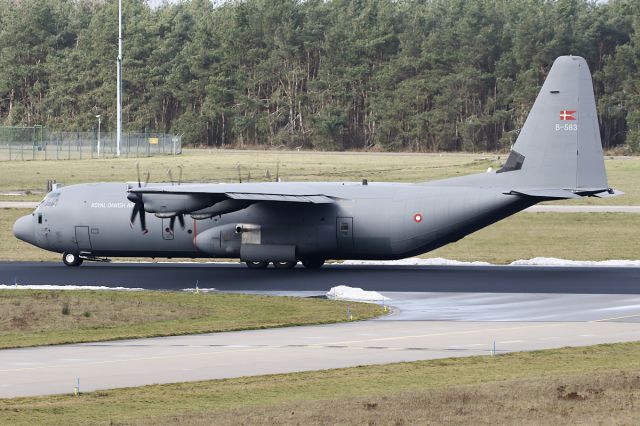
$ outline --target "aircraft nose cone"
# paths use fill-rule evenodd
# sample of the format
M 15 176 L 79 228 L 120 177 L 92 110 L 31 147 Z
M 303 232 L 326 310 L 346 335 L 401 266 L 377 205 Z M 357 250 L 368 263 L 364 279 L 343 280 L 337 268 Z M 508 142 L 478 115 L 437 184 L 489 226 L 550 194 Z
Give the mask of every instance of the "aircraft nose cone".
M 33 218 L 31 215 L 27 215 L 20 218 L 16 221 L 13 227 L 13 232 L 16 237 L 21 240 L 34 245 L 35 237 L 35 232 L 33 222 Z

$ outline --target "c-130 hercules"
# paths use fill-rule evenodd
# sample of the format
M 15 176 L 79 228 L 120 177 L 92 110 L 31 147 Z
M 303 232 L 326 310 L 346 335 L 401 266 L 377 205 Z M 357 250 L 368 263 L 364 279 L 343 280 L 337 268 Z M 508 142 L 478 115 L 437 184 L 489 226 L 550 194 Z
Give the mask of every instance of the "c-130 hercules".
M 62 253 L 65 265 L 78 267 L 84 259 L 96 260 L 100 257 L 186 257 L 239 258 L 251 268 L 266 268 L 270 262 L 278 268 L 293 268 L 299 260 L 306 268 L 320 268 L 326 259 L 398 259 L 421 254 L 445 245 L 542 201 L 579 198 L 588 196 L 605 197 L 620 194 L 608 187 L 602 152 L 591 76 L 586 62 L 582 57 L 564 56 L 556 59 L 512 150 L 503 167 L 496 171 L 422 183 L 289 183 L 189 184 L 179 185 L 155 184 L 93 183 L 69 186 L 50 192 L 32 214 L 18 219 L 13 228 L 15 237 L 44 249 Z M 185 214 L 193 218 L 185 223 Z M 176 218 L 181 226 L 174 229 Z

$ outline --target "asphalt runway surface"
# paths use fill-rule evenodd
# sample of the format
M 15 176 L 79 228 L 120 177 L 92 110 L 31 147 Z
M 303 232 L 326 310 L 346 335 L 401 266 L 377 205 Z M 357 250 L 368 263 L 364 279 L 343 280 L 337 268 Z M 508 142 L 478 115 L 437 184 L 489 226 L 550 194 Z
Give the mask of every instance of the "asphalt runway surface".
M 380 265 L 326 265 L 318 270 L 307 270 L 299 266 L 292 270 L 249 270 L 243 264 L 163 263 L 97 263 L 87 262 L 76 268 L 63 266 L 62 262 L 0 262 L 0 284 L 25 284 L 82 285 L 117 287 L 132 287 L 161 290 L 174 290 L 195 287 L 197 281 L 199 288 L 213 288 L 224 291 L 328 291 L 332 286 L 345 285 L 379 291 L 412 292 L 548 293 L 599 294 L 640 294 L 640 268 L 620 267 L 461 266 L 402 266 Z
M 65 267 L 62 263 L 25 263 L 0 263 L 0 283 L 101 285 L 157 289 L 181 289 L 199 287 L 228 291 L 277 295 L 314 296 L 323 294 L 332 287 L 340 284 L 378 291 L 391 299 L 388 304 L 394 307 L 392 314 L 372 321 L 329 325 L 170 337 L 6 350 L 0 350 L 0 397 L 28 396 L 55 393 L 71 393 L 79 377 L 82 391 L 151 384 L 224 378 L 463 356 L 491 354 L 495 345 L 496 353 L 640 340 L 640 268 L 624 267 L 434 266 L 328 265 L 319 270 L 249 270 L 238 264 L 206 264 L 86 263 L 78 268 Z

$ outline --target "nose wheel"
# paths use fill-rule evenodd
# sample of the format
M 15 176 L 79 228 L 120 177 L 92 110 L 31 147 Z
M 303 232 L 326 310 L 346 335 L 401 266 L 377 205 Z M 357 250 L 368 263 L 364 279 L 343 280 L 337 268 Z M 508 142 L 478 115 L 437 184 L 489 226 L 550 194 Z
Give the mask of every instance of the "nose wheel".
M 77 254 L 73 253 L 64 253 L 62 258 L 63 262 L 66 266 L 72 266 L 76 267 L 82 264 L 83 263 L 83 259 Z

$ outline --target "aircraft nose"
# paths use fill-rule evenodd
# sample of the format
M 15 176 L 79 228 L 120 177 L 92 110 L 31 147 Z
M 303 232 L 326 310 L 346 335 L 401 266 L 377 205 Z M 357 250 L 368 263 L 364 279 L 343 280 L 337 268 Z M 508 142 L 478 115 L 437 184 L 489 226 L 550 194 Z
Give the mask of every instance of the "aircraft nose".
M 21 240 L 31 244 L 35 244 L 35 232 L 33 222 L 33 215 L 28 215 L 20 218 L 16 221 L 13 227 L 13 232 L 16 237 Z

